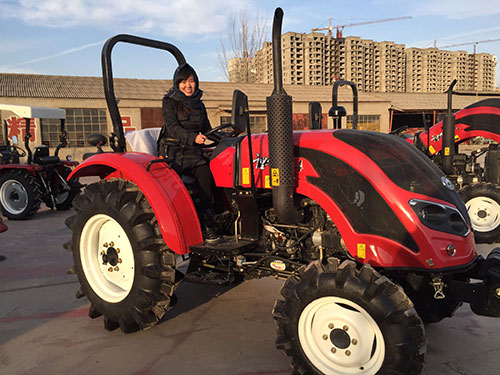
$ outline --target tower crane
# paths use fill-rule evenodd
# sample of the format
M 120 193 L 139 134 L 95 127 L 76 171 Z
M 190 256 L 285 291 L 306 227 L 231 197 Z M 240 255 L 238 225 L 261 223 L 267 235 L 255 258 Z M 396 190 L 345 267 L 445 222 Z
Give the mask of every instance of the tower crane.
M 495 38 L 497 39 L 490 39 L 478 41 L 461 43 L 454 44 L 438 47 L 442 49 L 460 46 L 470 45 L 474 45 L 474 54 L 476 54 L 476 48 L 477 44 L 484 43 L 486 43 L 500 41 L 500 38 Z
M 387 22 L 406 19 L 411 19 L 411 16 L 405 16 L 401 17 L 397 17 L 381 19 L 375 20 L 349 24 L 332 26 L 332 18 L 329 19 L 329 26 L 322 28 L 315 28 L 311 29 L 311 32 L 324 30 L 328 30 L 327 35 L 331 37 L 333 28 L 337 29 L 336 30 L 336 38 L 342 38 L 344 28 L 347 27 L 357 26 L 378 23 Z

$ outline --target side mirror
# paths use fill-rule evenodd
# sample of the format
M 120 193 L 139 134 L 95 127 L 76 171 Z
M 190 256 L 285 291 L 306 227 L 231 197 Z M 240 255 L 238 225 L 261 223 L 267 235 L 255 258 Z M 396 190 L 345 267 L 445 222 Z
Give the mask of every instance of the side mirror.
M 18 144 L 18 140 L 17 136 L 12 136 L 12 144 L 15 146 L 19 145 Z
M 249 125 L 249 120 L 248 97 L 244 93 L 239 90 L 235 90 L 233 94 L 232 109 L 232 118 L 231 120 L 234 130 L 240 133 L 242 133 L 246 130 Z
M 317 129 L 321 129 L 322 109 L 321 104 L 318 102 L 310 102 L 309 105 L 309 125 L 311 130 Z
M 93 134 L 89 136 L 88 136 L 87 140 L 90 145 L 97 147 L 99 153 L 100 152 L 105 152 L 102 150 L 102 146 L 105 146 L 107 143 L 107 139 L 104 135 L 100 134 Z

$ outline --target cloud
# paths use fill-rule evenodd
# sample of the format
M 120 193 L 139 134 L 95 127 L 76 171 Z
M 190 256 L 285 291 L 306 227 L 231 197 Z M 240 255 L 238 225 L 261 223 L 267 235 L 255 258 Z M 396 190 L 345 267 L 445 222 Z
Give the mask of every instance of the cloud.
M 102 46 L 105 41 L 106 40 L 102 40 L 102 41 L 86 44 L 82 46 L 69 49 L 53 54 L 48 56 L 40 57 L 35 59 L 29 60 L 22 62 L 16 64 L 15 67 L 26 65 L 39 62 L 42 61 L 48 60 L 66 55 L 83 50 L 89 48 L 97 46 Z
M 37 24 L 57 28 L 63 28 L 75 26 L 89 26 L 93 25 L 105 28 L 113 28 L 118 27 L 141 32 L 154 32 L 173 37 L 182 37 L 188 35 L 203 35 L 220 32 L 225 26 L 228 18 L 234 11 L 251 7 L 247 1 L 241 0 L 232 0 L 229 7 L 227 0 L 96 0 L 13 0 L 0 3 L 0 18 L 16 18 L 31 24 Z

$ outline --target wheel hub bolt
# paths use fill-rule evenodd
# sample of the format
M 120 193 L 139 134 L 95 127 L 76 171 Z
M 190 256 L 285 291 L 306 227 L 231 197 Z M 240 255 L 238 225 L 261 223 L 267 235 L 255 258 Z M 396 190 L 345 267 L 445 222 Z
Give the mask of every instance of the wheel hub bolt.
M 351 355 L 351 351 L 350 350 L 346 350 L 345 353 L 346 356 L 350 356 Z
M 325 334 L 322 336 L 323 340 L 327 340 L 328 339 L 328 335 Z
M 116 252 L 119 253 L 120 253 L 120 249 L 118 248 L 116 248 Z
M 349 329 L 350 328 L 346 325 L 344 325 L 343 328 L 344 331 L 348 331 Z
M 104 247 L 108 247 L 109 246 L 108 243 L 104 243 L 103 245 Z
M 334 347 L 332 347 L 331 351 L 332 353 L 336 353 L 337 349 Z
M 497 288 L 495 291 L 497 297 L 500 297 L 500 288 Z
M 332 323 L 331 322 L 328 326 L 329 329 L 333 329 L 334 328 L 334 324 Z
M 110 246 L 113 247 L 114 246 L 114 242 L 110 242 Z
M 111 267 L 109 267 L 108 270 L 108 272 L 113 272 L 113 268 Z
M 353 345 L 357 345 L 358 342 L 357 339 L 352 339 L 352 343 Z
M 119 267 L 117 266 L 115 267 L 114 268 L 115 271 L 119 271 Z
M 122 259 L 120 257 L 118 260 L 118 263 L 122 263 Z

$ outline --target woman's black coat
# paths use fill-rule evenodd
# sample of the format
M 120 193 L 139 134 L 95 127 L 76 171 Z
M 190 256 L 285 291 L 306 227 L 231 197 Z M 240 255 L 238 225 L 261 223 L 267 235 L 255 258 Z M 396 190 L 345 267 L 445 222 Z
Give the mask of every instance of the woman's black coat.
M 162 103 L 164 123 L 159 137 L 158 148 L 159 155 L 167 156 L 173 161 L 171 165 L 178 173 L 183 172 L 189 173 L 194 167 L 208 163 L 203 155 L 201 145 L 197 145 L 194 140 L 199 133 L 205 133 L 211 129 L 205 106 L 203 104 L 200 110 L 189 108 L 173 98 L 165 96 Z

